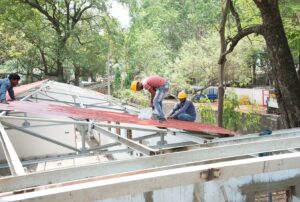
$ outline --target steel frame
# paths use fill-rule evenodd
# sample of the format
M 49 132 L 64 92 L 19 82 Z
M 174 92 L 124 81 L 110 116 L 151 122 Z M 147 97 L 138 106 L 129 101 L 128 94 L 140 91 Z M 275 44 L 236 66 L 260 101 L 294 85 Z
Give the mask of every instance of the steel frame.
M 4 128 L 0 122 L 1 142 L 2 146 L 2 147 L 9 166 L 10 171 L 12 175 L 24 175 L 25 173 L 24 169 L 18 156 L 6 132 Z M 28 94 L 23 98 L 19 101 L 23 101 L 25 100 L 31 96 L 37 93 L 43 89 L 48 86 L 47 82 L 42 84 L 41 85 L 38 89 L 33 91 Z M 6 112 L 4 111 L 0 113 L 0 119 Z
M 4 192 L 29 187 L 45 185 L 49 184 L 49 180 L 53 183 L 61 183 L 66 181 L 70 181 L 84 179 L 86 178 L 124 173 L 148 172 L 153 171 L 170 168 L 176 168 L 189 165 L 195 165 L 204 164 L 210 161 L 226 161 L 226 159 L 235 158 L 246 158 L 250 160 L 254 157 L 248 155 L 250 154 L 256 154 L 264 152 L 278 151 L 287 150 L 293 148 L 300 148 L 300 134 L 296 134 L 295 137 L 282 137 L 275 140 L 272 139 L 268 140 L 252 140 L 246 143 L 234 144 L 205 148 L 182 152 L 178 152 L 154 156 L 144 157 L 133 159 L 103 163 L 86 166 L 81 166 L 45 172 L 28 174 L 24 176 L 8 177 L 0 179 L 0 192 Z
M 147 172 L 129 175 L 121 175 L 111 176 L 108 179 L 102 178 L 69 184 L 64 185 L 57 187 L 39 190 L 31 192 L 3 197 L 2 199 L 6 201 L 23 201 L 23 202 L 35 200 L 36 201 L 85 201 L 87 200 L 92 201 L 132 194 L 147 192 L 159 189 L 205 182 L 208 180 L 225 180 L 234 177 L 257 174 L 263 172 L 270 172 L 294 169 L 299 169 L 300 165 L 300 152 L 296 153 L 249 159 L 235 160 L 231 161 L 192 166 L 187 165 L 180 168 L 169 168 L 152 172 Z M 235 169 L 235 173 L 231 171 Z
M 160 150 L 153 149 L 144 145 L 137 143 L 134 141 L 121 136 L 104 129 L 98 126 L 95 126 L 94 129 L 98 131 L 102 134 L 108 136 L 108 137 L 113 139 L 128 146 L 129 147 L 146 155 L 155 155 Z
M 3 121 L 2 122 L 4 125 L 14 129 L 25 133 L 25 134 L 29 134 L 30 135 L 44 140 L 58 145 L 66 148 L 76 152 L 80 152 L 81 151 L 73 147 L 68 145 L 52 139 L 31 131 L 17 126 L 13 124 Z

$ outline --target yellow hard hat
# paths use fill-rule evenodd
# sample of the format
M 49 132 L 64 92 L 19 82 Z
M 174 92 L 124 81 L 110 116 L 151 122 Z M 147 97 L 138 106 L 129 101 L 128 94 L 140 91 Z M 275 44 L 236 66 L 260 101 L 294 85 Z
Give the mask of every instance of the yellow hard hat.
M 131 90 L 133 91 L 137 91 L 137 87 L 138 81 L 133 81 L 131 84 Z
M 187 98 L 187 94 L 183 91 L 182 91 L 178 94 L 178 98 L 181 99 Z

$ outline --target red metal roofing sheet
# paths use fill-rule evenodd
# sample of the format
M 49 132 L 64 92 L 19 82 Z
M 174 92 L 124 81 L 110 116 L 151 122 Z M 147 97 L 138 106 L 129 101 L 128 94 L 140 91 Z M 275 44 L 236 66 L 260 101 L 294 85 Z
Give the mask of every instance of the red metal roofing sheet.
M 28 84 L 18 86 L 13 88 L 14 90 L 15 96 L 16 96 L 25 92 L 26 92 L 31 89 L 39 86 L 45 82 L 49 80 L 43 80 L 41 81 L 40 81 Z M 11 100 L 11 99 L 8 93 L 7 92 L 6 98 L 7 100 Z
M 142 120 L 138 119 L 137 115 L 107 111 L 103 110 L 95 109 L 90 109 L 68 106 L 55 105 L 51 104 L 40 103 L 22 102 L 18 102 L 16 101 L 9 104 L 0 104 L 0 109 L 5 110 L 24 112 L 43 114 L 57 115 L 71 117 L 76 118 L 89 119 L 103 121 L 108 121 L 133 124 L 153 126 L 159 127 L 172 128 L 193 131 L 219 134 L 238 135 L 238 133 L 222 128 L 212 125 L 204 123 L 173 120 L 168 120 L 162 123 L 156 120 Z

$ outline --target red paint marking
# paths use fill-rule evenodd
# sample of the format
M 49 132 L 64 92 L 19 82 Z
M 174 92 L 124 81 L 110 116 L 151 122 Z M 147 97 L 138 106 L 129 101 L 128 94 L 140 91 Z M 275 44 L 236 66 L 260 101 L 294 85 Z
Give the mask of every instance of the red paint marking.
M 133 115 L 129 114 L 113 112 L 109 111 L 94 109 L 87 109 L 75 107 L 49 104 L 41 103 L 19 102 L 16 101 L 9 104 L 0 104 L 0 109 L 5 110 L 13 111 L 34 113 L 55 115 L 71 117 L 76 118 L 89 119 L 103 121 L 108 121 L 133 124 L 153 126 L 160 127 L 173 128 L 192 131 L 220 134 L 237 135 L 239 133 L 222 128 L 208 124 L 204 123 L 173 120 L 168 120 L 162 123 L 155 120 L 142 120 L 138 119 L 137 115 Z
M 49 80 L 43 80 L 41 81 L 40 81 L 24 85 L 18 86 L 13 88 L 14 90 L 15 96 L 16 96 L 25 92 L 26 92 L 31 89 L 39 86 L 45 82 Z M 11 99 L 8 93 L 6 95 L 6 99 L 8 100 L 12 100 Z

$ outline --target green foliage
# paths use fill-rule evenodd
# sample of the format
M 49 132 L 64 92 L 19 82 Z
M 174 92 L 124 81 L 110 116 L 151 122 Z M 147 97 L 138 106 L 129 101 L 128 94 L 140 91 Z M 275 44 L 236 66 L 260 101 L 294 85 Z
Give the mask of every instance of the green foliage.
M 121 73 L 118 67 L 115 71 L 114 75 L 113 88 L 113 89 L 117 90 L 121 88 Z
M 154 74 L 163 74 L 166 68 L 168 61 L 169 61 L 168 50 L 163 44 L 157 35 L 152 31 L 148 29 L 144 29 L 140 34 L 131 36 L 129 48 L 130 52 L 130 56 L 131 64 L 135 71 L 135 74 L 139 74 L 143 72 L 147 75 Z
M 224 110 L 223 121 L 224 119 L 223 125 L 225 128 L 230 129 L 236 131 L 238 128 L 241 122 L 241 116 L 242 116 L 241 112 L 238 112 L 239 106 L 239 102 L 237 94 L 236 94 L 233 92 L 229 91 L 226 95 L 224 103 Z
M 289 43 L 291 49 L 294 56 L 294 57 L 298 57 L 300 54 L 300 6 L 299 1 L 295 0 L 291 0 L 287 1 L 281 1 L 280 4 L 281 13 L 284 26 Z
M 113 94 L 113 96 L 118 98 L 123 102 L 134 103 L 139 105 L 143 107 L 145 107 L 149 106 L 149 98 L 141 92 L 134 92 L 129 89 L 127 89 L 123 90 L 115 91 Z
M 254 130 L 259 127 L 260 118 L 258 114 L 256 114 L 255 110 L 252 110 L 243 114 L 242 112 L 238 111 L 240 106 L 238 96 L 234 92 L 230 91 L 227 91 L 224 103 L 224 107 L 223 124 L 224 128 L 230 129 L 235 131 L 240 130 L 245 130 L 249 129 Z
M 204 123 L 215 124 L 216 122 L 216 115 L 215 111 L 213 111 L 210 100 L 207 98 L 202 98 L 201 102 L 198 106 L 197 108 L 198 116 L 200 120 L 199 121 Z

